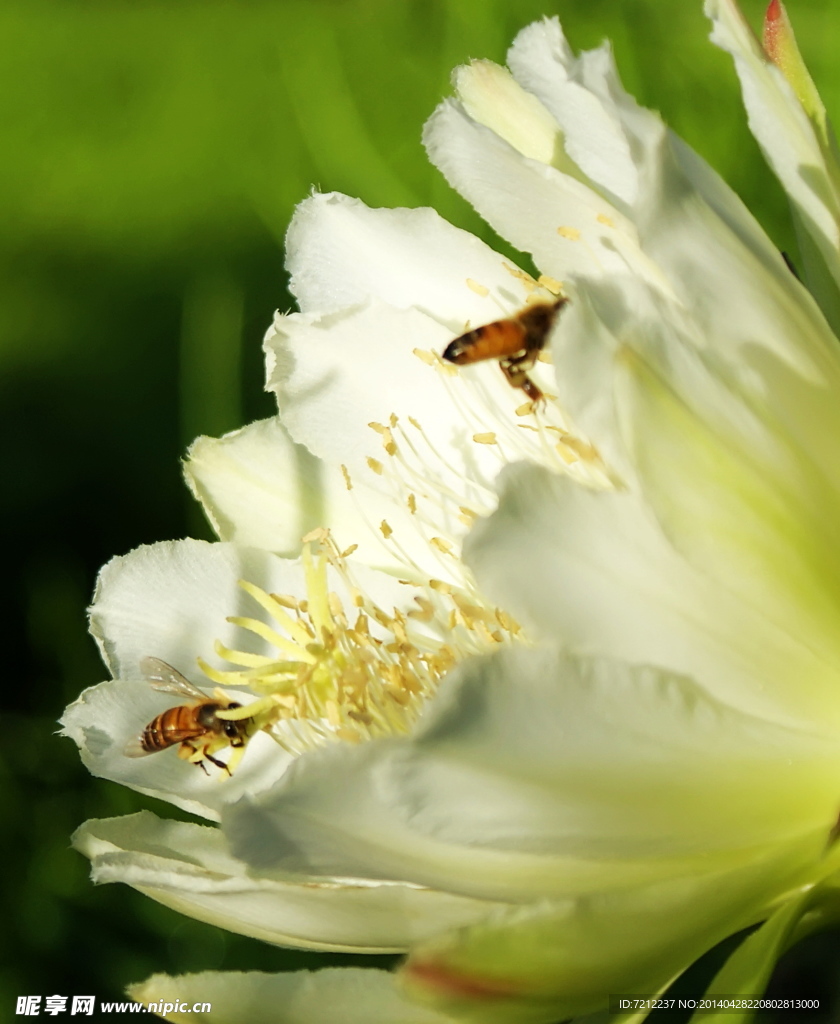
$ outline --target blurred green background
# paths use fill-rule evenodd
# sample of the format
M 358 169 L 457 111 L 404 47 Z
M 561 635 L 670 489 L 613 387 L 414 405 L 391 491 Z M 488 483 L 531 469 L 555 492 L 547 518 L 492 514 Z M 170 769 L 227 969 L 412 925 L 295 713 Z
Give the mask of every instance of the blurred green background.
M 85 611 L 100 564 L 142 543 L 208 532 L 181 483 L 179 461 L 186 444 L 199 433 L 217 434 L 274 411 L 262 389 L 261 338 L 276 307 L 289 308 L 281 245 L 292 210 L 313 186 L 357 195 L 371 205 L 433 205 L 445 216 L 493 241 L 492 235 L 426 162 L 419 140 L 422 123 L 449 88 L 449 70 L 470 57 L 502 58 L 517 29 L 542 14 L 560 14 L 573 46 L 584 49 L 611 37 L 625 83 L 643 103 L 656 108 L 748 201 L 780 247 L 795 254 L 784 197 L 769 175 L 747 130 L 731 62 L 709 44 L 699 0 L 424 0 L 8 0 L 0 11 L 0 114 L 6 158 L 0 168 L 0 436 L 5 437 L 2 536 L 6 537 L 5 683 L 0 798 L 9 844 L 4 856 L 0 1020 L 11 1019 L 16 995 L 63 993 L 119 998 L 126 984 L 152 973 L 218 968 L 275 970 L 323 963 L 327 958 L 279 951 L 182 918 L 122 886 L 91 887 L 87 862 L 68 848 L 69 835 L 86 817 L 114 815 L 149 806 L 165 816 L 170 809 L 86 774 L 71 742 L 54 736 L 56 717 L 81 689 L 104 676 L 85 626 Z M 830 111 L 840 111 L 836 55 L 840 10 L 833 0 L 789 0 L 799 39 Z M 779 975 L 835 986 L 840 967 L 839 937 L 830 935 L 791 955 Z M 745 12 L 758 27 L 764 3 L 744 0 Z

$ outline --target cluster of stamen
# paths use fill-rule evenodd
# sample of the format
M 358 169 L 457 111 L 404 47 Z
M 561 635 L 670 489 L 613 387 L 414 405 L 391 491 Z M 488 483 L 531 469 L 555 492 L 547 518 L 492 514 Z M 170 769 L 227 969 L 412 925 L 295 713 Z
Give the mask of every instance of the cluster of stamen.
M 233 617 L 227 620 L 267 643 L 270 652 L 261 655 L 216 644 L 216 653 L 234 668 L 219 670 L 198 659 L 204 674 L 223 687 L 246 687 L 259 698 L 243 707 L 218 712 L 221 719 L 249 720 L 249 737 L 264 729 L 289 752 L 296 755 L 335 739 L 355 743 L 374 737 L 408 733 L 426 700 L 435 692 L 443 675 L 465 656 L 506 641 L 520 629 L 504 612 L 489 610 L 443 581 L 429 580 L 414 599 L 416 607 L 406 612 L 393 609 L 388 613 L 354 584 L 346 553 L 338 551 L 326 529 L 308 536 L 302 555 L 306 598 L 271 594 L 247 581 L 239 583 L 265 615 L 261 617 Z M 332 579 L 346 593 L 344 600 L 330 585 Z

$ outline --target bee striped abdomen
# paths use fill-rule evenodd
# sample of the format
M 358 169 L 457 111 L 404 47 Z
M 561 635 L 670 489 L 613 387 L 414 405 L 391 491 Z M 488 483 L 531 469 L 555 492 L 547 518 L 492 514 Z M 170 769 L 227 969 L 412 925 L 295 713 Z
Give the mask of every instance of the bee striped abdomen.
M 197 722 L 194 708 L 182 705 L 167 710 L 150 722 L 145 728 L 141 737 L 140 744 L 143 750 L 152 753 L 200 736 L 207 731 L 206 726 Z
M 150 656 L 141 660 L 140 669 L 155 690 L 187 698 L 190 702 L 165 710 L 146 725 L 141 733 L 128 741 L 123 751 L 126 757 L 139 758 L 178 746 L 178 757 L 198 764 L 206 773 L 205 760 L 230 774 L 230 767 L 213 756 L 213 752 L 226 745 L 235 748 L 244 748 L 249 734 L 249 722 L 248 718 L 231 719 L 219 717 L 219 712 L 242 708 L 240 703 L 216 696 L 208 699 L 205 693 L 188 680 L 175 668 L 158 658 Z
M 559 311 L 569 301 L 564 296 L 550 301 L 532 302 L 512 317 L 492 322 L 469 331 L 450 342 L 442 354 L 443 359 L 457 365 L 467 365 L 491 359 L 497 359 L 504 377 L 512 387 L 519 388 L 536 404 L 544 399 L 543 393 L 528 376 L 548 338 Z
M 451 342 L 443 354 L 443 358 L 458 365 L 465 365 L 489 359 L 510 357 L 524 349 L 526 340 L 524 328 L 515 320 L 504 320 L 488 324 L 468 332 Z

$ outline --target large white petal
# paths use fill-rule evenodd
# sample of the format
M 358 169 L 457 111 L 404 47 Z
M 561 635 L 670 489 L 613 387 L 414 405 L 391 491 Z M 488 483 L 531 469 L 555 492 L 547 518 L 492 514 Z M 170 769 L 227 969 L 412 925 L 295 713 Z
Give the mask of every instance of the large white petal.
M 840 386 L 840 363 L 835 340 L 811 298 L 775 256 L 762 261 L 696 195 L 686 210 L 670 206 L 665 197 L 687 190 L 674 181 L 657 195 L 657 209 L 647 224 L 645 243 L 668 276 L 672 288 L 652 287 L 643 277 L 617 273 L 609 280 L 581 279 L 575 299 L 551 338 L 560 400 L 581 428 L 620 467 L 627 456 L 616 409 L 616 378 L 625 353 L 637 354 L 690 406 L 711 423 L 726 409 L 731 431 L 737 428 L 755 454 L 767 459 L 769 447 L 788 446 L 799 464 L 814 463 L 830 489 L 840 494 L 840 457 L 830 440 L 840 428 L 840 414 L 831 397 Z M 757 441 L 761 433 L 772 440 Z M 715 269 L 702 270 L 706 262 Z
M 797 637 L 723 589 L 718 582 L 684 560 L 667 539 L 649 507 L 633 491 L 591 492 L 533 466 L 508 469 L 498 512 L 475 526 L 466 546 L 466 558 L 484 591 L 541 636 L 567 640 L 576 650 L 666 667 L 694 678 L 721 700 L 771 720 L 814 723 L 828 731 L 838 723 L 837 672 Z
M 522 306 L 529 292 L 508 261 L 470 233 L 451 225 L 431 209 L 375 209 L 340 193 L 315 194 L 298 205 L 287 236 L 287 264 L 291 274 L 290 288 L 304 313 L 331 314 L 374 298 L 400 309 L 416 308 L 437 320 L 454 334 L 463 332 L 465 323 L 482 324 Z
M 830 439 L 840 427 L 840 412 L 831 397 L 840 387 L 840 358 L 835 337 L 810 294 L 788 270 L 773 245 L 729 189 L 683 145 L 669 136 L 645 153 L 637 222 L 643 249 L 667 277 L 673 296 L 658 317 L 663 325 L 676 324 L 678 331 L 675 341 L 699 348 L 715 374 L 743 401 L 768 410 L 776 423 L 824 468 L 834 487 L 840 489 L 840 457 Z M 636 347 L 645 349 L 646 324 L 636 338 Z
M 317 319 L 305 314 L 294 314 L 278 319 L 274 334 L 268 341 L 270 360 L 268 386 L 277 390 L 282 419 L 292 435 L 323 460 L 345 464 L 353 473 L 362 472 L 369 457 L 385 458 L 382 437 L 369 423 L 389 424 L 392 414 L 406 420 L 410 416 L 419 422 L 433 444 L 443 445 L 445 460 L 438 470 L 448 470 L 453 479 L 463 472 L 468 449 L 465 426 L 461 424 L 449 392 L 447 375 L 418 357 L 414 350 L 441 352 L 451 338 L 450 332 L 430 317 L 414 309 L 398 309 L 375 299 L 361 306 Z M 472 471 L 482 485 L 487 488 L 498 460 L 490 460 L 485 451 L 483 463 Z M 458 460 L 450 468 L 449 459 Z
M 619 103 L 627 107 L 633 102 L 622 89 L 608 44 L 575 58 L 564 36 L 559 20 L 552 18 L 530 24 L 518 34 L 507 55 L 508 65 L 517 81 L 544 104 L 563 131 L 565 149 L 581 170 L 624 212 L 633 204 L 637 190 L 637 172 L 633 159 L 631 141 L 621 122 Z
M 733 313 L 725 324 L 717 313 L 694 310 L 627 276 L 605 283 L 595 281 L 577 301 L 552 339 L 561 397 L 625 482 L 641 488 L 672 542 L 703 574 L 712 576 L 773 623 L 831 662 L 838 653 L 835 624 L 840 591 L 837 524 L 832 511 L 840 495 L 840 457 L 830 439 L 840 432 L 834 382 L 840 363 L 813 329 L 808 343 L 808 301 L 798 317 L 777 308 L 787 333 L 777 323 L 752 336 L 744 315 L 736 312 L 738 289 L 724 300 Z M 762 301 L 748 272 L 749 254 L 744 250 L 742 263 L 730 265 L 732 283 L 743 268 L 744 299 L 758 310 Z M 685 259 L 689 245 L 672 247 Z M 722 340 L 731 343 L 728 353 L 721 350 Z M 663 226 L 659 234 L 677 233 Z
M 604 893 L 568 901 L 545 901 L 517 910 L 502 912 L 495 918 L 441 938 L 412 953 L 403 971 L 411 990 L 443 1010 L 472 1021 L 519 1024 L 553 1024 L 558 1019 L 606 1008 L 609 993 L 657 993 L 696 959 L 723 938 L 766 917 L 776 897 L 791 894 L 802 884 L 801 865 L 821 859 L 822 838 L 813 835 L 789 846 L 772 850 L 744 865 L 656 883 L 640 889 Z
M 744 601 L 766 620 L 766 627 L 784 631 L 823 660 L 829 672 L 840 663 L 840 642 L 836 626 L 840 608 L 840 533 L 834 512 L 838 498 L 829 469 L 796 447 L 764 411 L 742 406 L 689 352 L 673 346 L 655 362 L 624 355 L 618 382 L 627 435 L 644 493 L 673 544 L 693 565 Z M 693 408 L 687 381 L 695 382 L 695 394 L 718 400 Z M 673 377 L 683 372 L 685 383 L 681 393 L 674 394 Z M 664 381 L 660 375 L 660 367 L 667 367 Z
M 195 496 L 201 503 L 219 539 L 280 553 L 298 553 L 301 537 L 321 522 L 314 522 L 322 497 L 318 463 L 305 451 L 294 445 L 276 418 L 258 421 L 220 438 L 199 437 L 190 447 L 184 469 L 187 482 Z
M 488 128 L 472 120 L 458 102 L 445 101 L 426 124 L 424 141 L 430 158 L 450 182 L 499 233 L 519 249 L 530 253 L 542 271 L 563 282 L 576 273 L 606 276 L 626 269 L 628 261 L 640 262 L 635 228 L 614 206 L 579 181 L 539 161 L 524 156 Z
M 250 1024 L 407 1024 L 452 1024 L 452 1018 L 433 1010 L 410 1003 L 401 992 L 394 975 L 380 970 L 353 968 L 329 968 L 316 972 L 301 971 L 282 974 L 218 972 L 206 972 L 175 977 L 159 974 L 129 988 L 128 995 L 145 1004 L 173 1003 L 185 1009 L 165 1012 L 166 1020 L 190 1024 L 197 1018 L 192 1008 L 197 1004 L 209 1003 L 213 1009 L 203 1011 L 199 1019 L 210 1024 L 231 1024 L 235 1021 L 246 1021 Z
M 101 570 L 91 611 L 91 630 L 113 675 L 125 679 L 140 679 L 139 664 L 146 656 L 154 656 L 175 667 L 197 685 L 201 685 L 201 676 L 196 677 L 196 657 L 216 662 L 213 649 L 216 638 L 236 649 L 267 653 L 266 642 L 225 620 L 231 616 L 253 616 L 256 606 L 237 582 L 244 579 L 271 593 L 293 593 L 302 591 L 302 571 L 297 563 L 272 556 L 266 552 L 229 543 L 182 540 L 139 547 L 127 555 L 114 558 Z
M 564 130 L 566 149 L 597 189 L 616 195 L 619 207 L 638 226 L 646 254 L 650 256 L 647 220 L 656 209 L 664 187 L 662 171 L 656 168 L 666 150 L 679 169 L 673 176 L 671 203 L 677 195 L 689 206 L 701 198 L 755 256 L 787 272 L 769 240 L 739 198 L 713 170 L 679 139 L 667 130 L 657 115 L 641 106 L 623 88 L 608 44 L 576 57 L 568 46 L 557 18 L 526 26 L 517 37 L 508 54 L 509 65 L 518 81 L 542 100 Z M 706 274 L 688 277 L 688 289 L 705 293 Z M 717 268 L 707 255 L 705 270 Z
M 313 878 L 260 879 L 248 876 L 244 863 L 231 856 L 220 829 L 162 819 L 146 811 L 129 816 L 86 822 L 74 835 L 72 845 L 91 860 L 94 883 L 122 882 L 181 913 L 213 925 L 279 945 L 335 951 L 377 953 L 401 951 L 444 930 L 474 922 L 499 905 L 403 884 L 346 883 Z
M 279 553 L 299 551 L 302 538 L 317 527 L 332 526 L 341 537 L 369 537 L 369 521 L 359 510 L 358 503 L 348 491 L 344 477 L 336 467 L 324 464 L 303 446 L 293 443 L 277 418 L 257 422 L 219 439 L 200 437 L 190 448 L 185 473 L 192 490 L 203 506 L 220 539 Z M 376 545 L 376 556 L 383 557 L 380 548 Z M 364 552 L 356 557 L 365 562 Z
M 467 114 L 474 120 L 486 126 L 525 156 L 556 167 L 564 172 L 580 177 L 580 171 L 565 152 L 563 135 L 557 122 L 547 108 L 536 96 L 522 88 L 507 69 L 486 60 L 477 60 L 457 69 L 453 77 L 457 94 Z
M 235 853 L 261 872 L 295 870 L 318 875 L 405 880 L 467 895 L 519 901 L 592 892 L 749 863 L 768 846 L 796 841 L 800 835 L 821 830 L 826 842 L 840 801 L 840 747 L 835 741 L 775 725 L 730 709 L 687 679 L 653 669 L 568 657 L 553 649 L 518 649 L 465 663 L 448 681 L 413 739 L 370 742 L 363 748 L 329 750 L 300 760 L 275 792 L 227 808 L 222 823 Z

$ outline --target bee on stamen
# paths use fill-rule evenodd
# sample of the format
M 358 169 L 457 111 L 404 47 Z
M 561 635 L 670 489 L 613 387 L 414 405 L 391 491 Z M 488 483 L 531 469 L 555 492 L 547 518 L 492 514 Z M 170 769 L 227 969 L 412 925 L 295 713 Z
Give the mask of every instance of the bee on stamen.
M 527 305 L 512 317 L 495 321 L 467 332 L 452 341 L 443 352 L 442 358 L 457 365 L 467 365 L 490 359 L 498 359 L 503 374 L 511 386 L 522 390 L 534 404 L 544 399 L 544 394 L 528 376 L 546 342 L 560 310 L 569 300 L 564 296 L 551 301 L 539 301 Z
M 128 757 L 143 757 L 179 744 L 178 757 L 198 764 L 208 775 L 204 759 L 231 774 L 227 765 L 209 753 L 209 749 L 217 740 L 224 738 L 233 749 L 243 747 L 247 738 L 248 719 L 232 720 L 219 718 L 218 712 L 236 709 L 243 705 L 221 696 L 211 698 L 191 683 L 173 667 L 157 658 L 147 657 L 142 660 L 140 668 L 145 678 L 155 690 L 190 699 L 191 703 L 179 705 L 165 710 L 146 725 L 141 734 L 126 745 L 124 752 Z M 202 758 L 193 760 L 199 752 Z

